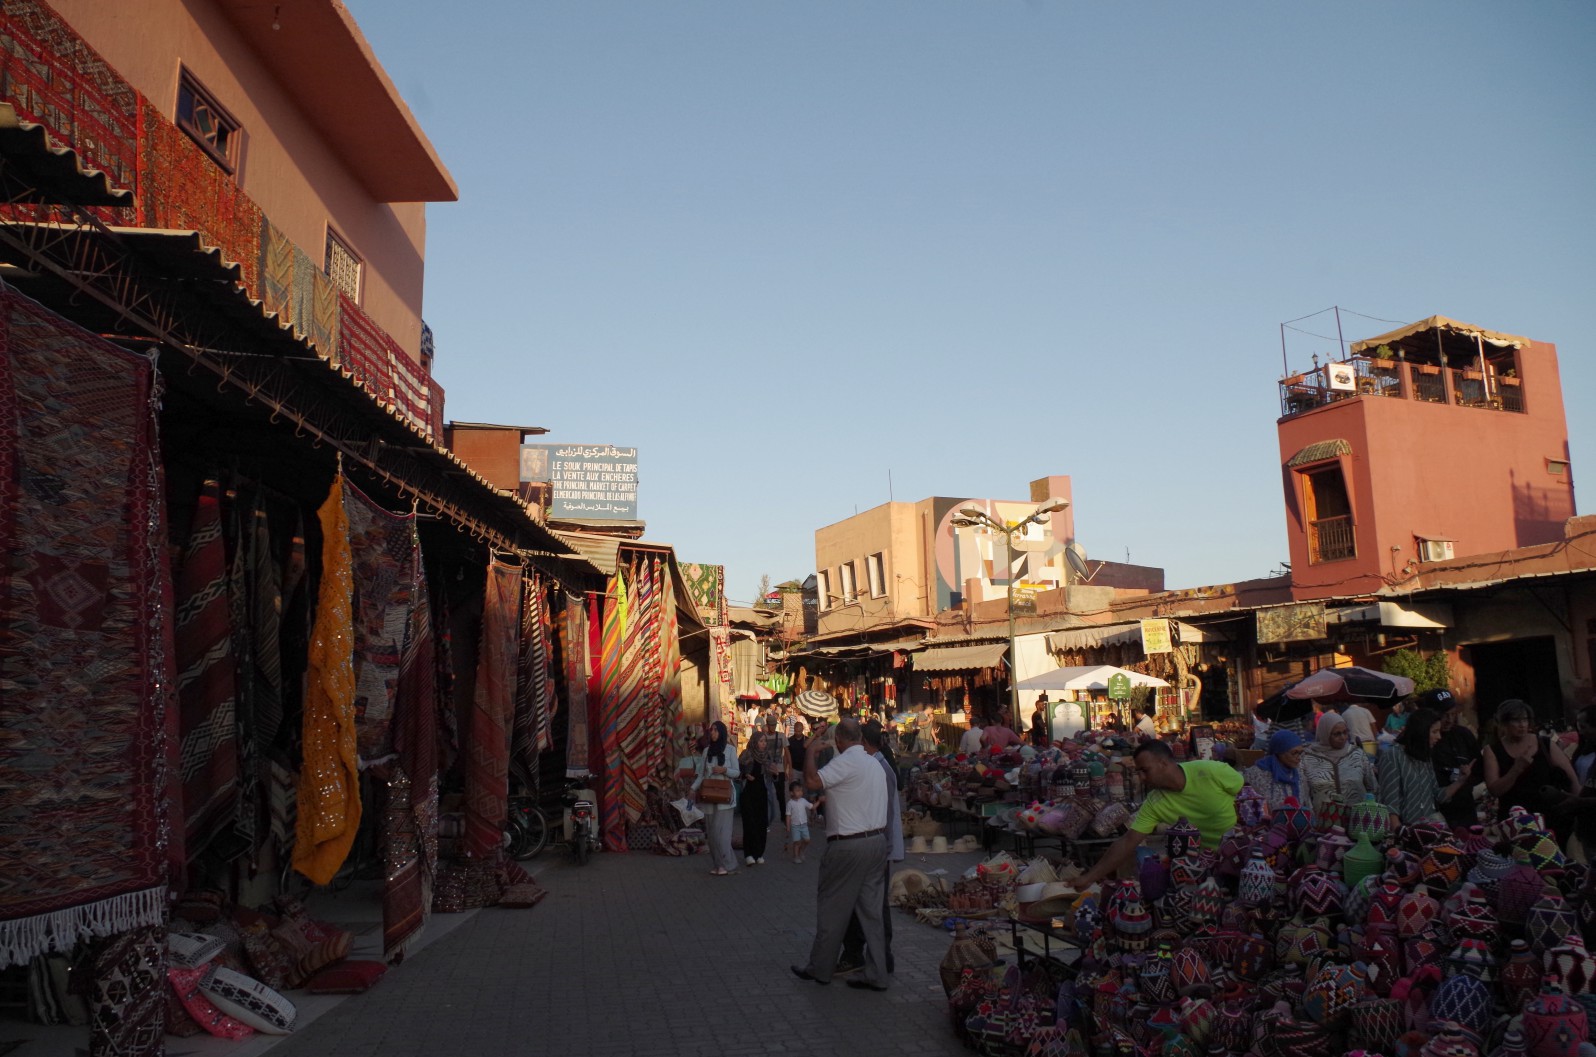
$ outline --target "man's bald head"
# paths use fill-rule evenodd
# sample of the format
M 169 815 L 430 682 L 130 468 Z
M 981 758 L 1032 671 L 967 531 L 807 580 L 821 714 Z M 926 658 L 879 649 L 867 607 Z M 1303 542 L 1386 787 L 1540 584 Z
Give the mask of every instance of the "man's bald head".
M 862 731 L 859 723 L 856 719 L 844 718 L 835 726 L 835 740 L 839 746 L 860 744 L 862 738 Z

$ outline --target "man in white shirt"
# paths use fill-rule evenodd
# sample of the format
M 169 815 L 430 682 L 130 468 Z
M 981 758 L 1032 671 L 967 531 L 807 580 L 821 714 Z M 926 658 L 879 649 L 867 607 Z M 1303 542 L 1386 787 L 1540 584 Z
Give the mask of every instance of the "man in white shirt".
M 850 987 L 879 991 L 888 989 L 883 914 L 886 878 L 883 866 L 888 854 L 885 824 L 889 813 L 889 792 L 882 765 L 864 749 L 858 721 L 846 718 L 834 727 L 837 755 L 823 768 L 817 770 L 818 746 L 811 742 L 805 755 L 805 787 L 826 793 L 826 843 L 819 871 L 816 933 L 807 965 L 790 967 L 799 978 L 828 985 L 833 975 L 851 914 L 857 914 L 864 932 L 866 962 L 863 974 L 848 981 Z
M 980 753 L 982 746 L 983 729 L 979 719 L 972 716 L 969 728 L 961 738 L 959 749 L 960 753 L 971 754 Z
M 1355 702 L 1342 711 L 1341 715 L 1348 728 L 1349 740 L 1354 744 L 1361 746 L 1365 752 L 1373 753 L 1376 735 L 1374 730 L 1373 715 L 1362 703 Z
M 1140 718 L 1137 722 L 1135 729 L 1146 738 L 1157 738 L 1157 730 L 1153 717 L 1154 713 L 1152 709 L 1143 710 Z
M 895 970 L 891 948 L 892 934 L 890 907 L 888 900 L 893 863 L 903 861 L 905 856 L 899 795 L 897 785 L 898 776 L 891 756 L 884 744 L 884 731 L 880 722 L 872 721 L 861 727 L 865 750 L 881 765 L 889 796 L 886 830 L 887 861 L 885 865 L 882 906 L 886 969 L 889 974 Z M 856 914 L 850 919 L 841 954 L 833 975 L 840 975 L 862 969 L 864 965 L 864 933 Z

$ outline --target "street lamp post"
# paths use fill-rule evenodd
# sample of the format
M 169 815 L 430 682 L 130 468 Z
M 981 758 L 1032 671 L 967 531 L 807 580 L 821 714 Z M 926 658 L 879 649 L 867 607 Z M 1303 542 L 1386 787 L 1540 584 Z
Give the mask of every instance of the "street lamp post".
M 1070 504 L 1068 500 L 1055 499 L 1039 507 L 1024 519 L 1011 523 L 997 519 L 978 507 L 968 506 L 960 509 L 951 524 L 961 527 L 983 527 L 1005 536 L 1006 561 L 1008 565 L 1007 606 L 1010 677 L 1010 706 L 1013 729 L 1019 730 L 1021 723 L 1017 667 L 1017 650 L 1014 603 L 1016 580 L 1014 565 L 1014 538 L 1030 525 L 1041 521 L 1043 517 L 1067 508 Z

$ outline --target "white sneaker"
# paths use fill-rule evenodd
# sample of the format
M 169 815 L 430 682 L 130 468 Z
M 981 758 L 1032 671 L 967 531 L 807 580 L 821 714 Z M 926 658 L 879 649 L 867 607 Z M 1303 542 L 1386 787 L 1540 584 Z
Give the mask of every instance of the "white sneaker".
M 764 864 L 766 860 L 764 857 L 760 857 L 755 860 L 758 864 Z
M 749 866 L 754 865 L 756 861 L 754 857 L 750 856 L 745 856 L 745 865 Z

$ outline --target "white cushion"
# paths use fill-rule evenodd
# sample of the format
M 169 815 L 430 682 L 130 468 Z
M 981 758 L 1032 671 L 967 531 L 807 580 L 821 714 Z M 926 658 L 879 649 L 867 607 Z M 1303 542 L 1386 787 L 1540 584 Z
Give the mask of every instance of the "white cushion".
M 170 932 L 166 938 L 171 961 L 184 968 L 198 968 L 208 963 L 225 949 L 226 943 L 222 938 L 205 934 L 182 932 Z
M 292 1033 L 297 1016 L 297 1009 L 286 997 L 256 980 L 225 967 L 213 967 L 200 982 L 200 989 L 222 1012 L 264 1033 L 282 1035 Z

